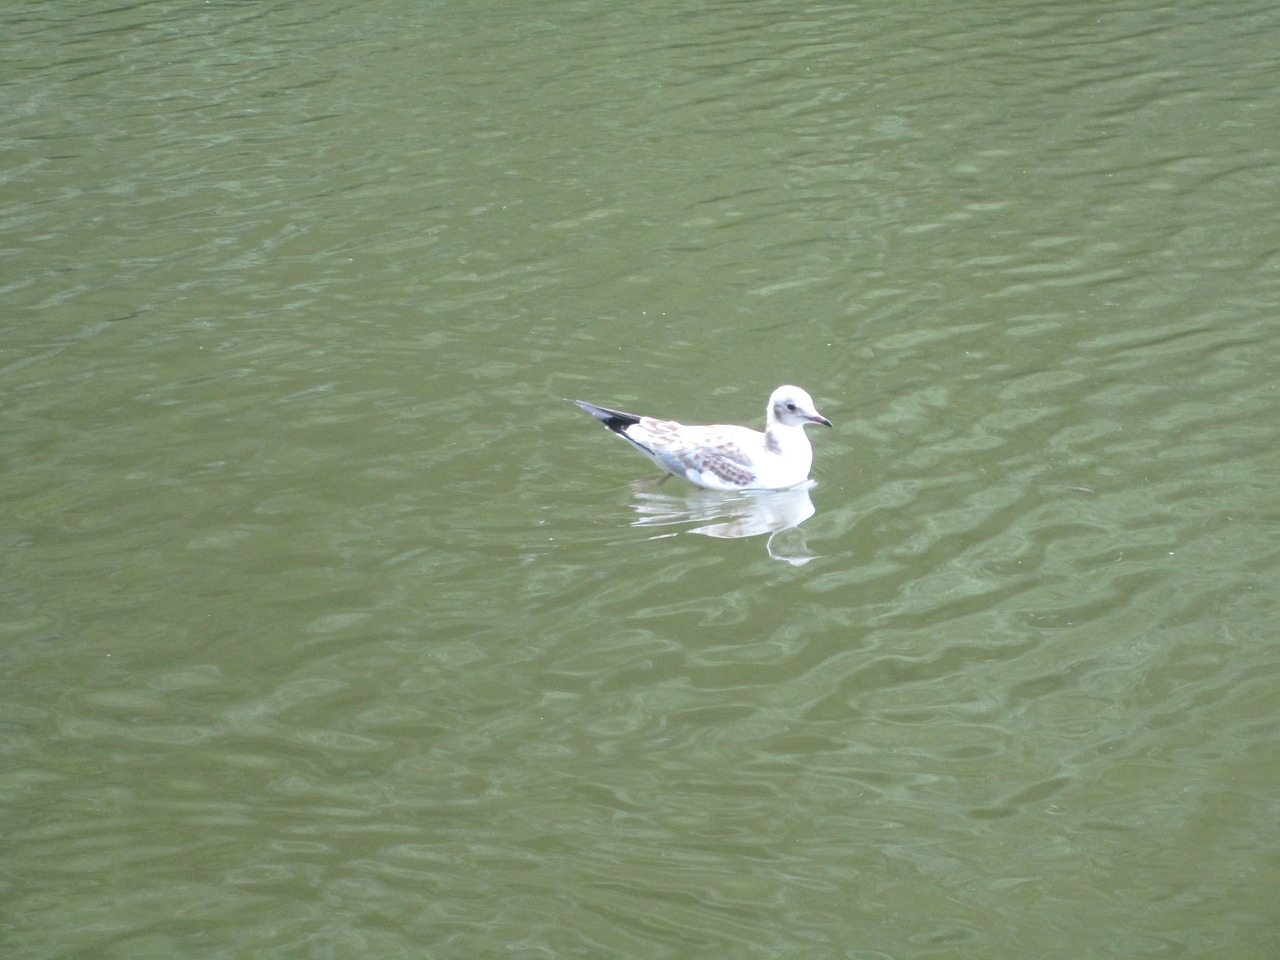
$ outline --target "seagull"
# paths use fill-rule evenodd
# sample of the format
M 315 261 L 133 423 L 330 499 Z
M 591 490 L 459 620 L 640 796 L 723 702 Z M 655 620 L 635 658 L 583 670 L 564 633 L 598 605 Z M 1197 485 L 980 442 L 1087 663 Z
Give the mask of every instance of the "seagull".
M 811 422 L 831 427 L 832 423 L 817 412 L 810 394 L 795 385 L 778 386 L 769 398 L 766 410 L 766 429 L 764 433 L 737 425 L 689 425 L 626 413 L 577 400 L 572 402 L 601 421 L 609 429 L 623 438 L 668 474 L 684 478 L 703 488 L 724 491 L 789 489 L 807 480 L 812 461 L 812 449 L 803 428 Z

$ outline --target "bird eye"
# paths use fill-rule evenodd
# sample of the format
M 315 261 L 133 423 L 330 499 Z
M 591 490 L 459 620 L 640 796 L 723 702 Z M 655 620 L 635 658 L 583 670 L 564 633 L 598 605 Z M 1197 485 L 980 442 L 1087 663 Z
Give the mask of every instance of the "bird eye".
M 796 412 L 796 404 L 793 402 L 788 402 L 786 405 L 786 409 L 790 412 Z

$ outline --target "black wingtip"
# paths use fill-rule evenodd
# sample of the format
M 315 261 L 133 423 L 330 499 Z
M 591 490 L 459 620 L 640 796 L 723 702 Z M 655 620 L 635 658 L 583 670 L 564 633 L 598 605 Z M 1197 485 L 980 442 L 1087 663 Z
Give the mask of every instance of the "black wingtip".
M 579 400 L 572 400 L 577 406 L 598 419 L 611 431 L 621 434 L 627 428 L 639 422 L 641 418 L 624 412 L 602 407 Z

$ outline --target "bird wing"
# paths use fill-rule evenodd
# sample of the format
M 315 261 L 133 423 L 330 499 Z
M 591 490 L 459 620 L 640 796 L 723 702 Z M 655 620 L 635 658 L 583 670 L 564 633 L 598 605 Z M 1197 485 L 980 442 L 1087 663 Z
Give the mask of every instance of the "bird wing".
M 757 477 L 751 449 L 764 447 L 764 435 L 747 428 L 731 426 L 687 426 L 676 422 L 641 418 L 639 422 L 625 430 L 624 435 L 670 472 L 703 486 L 715 489 L 735 490 L 752 485 Z

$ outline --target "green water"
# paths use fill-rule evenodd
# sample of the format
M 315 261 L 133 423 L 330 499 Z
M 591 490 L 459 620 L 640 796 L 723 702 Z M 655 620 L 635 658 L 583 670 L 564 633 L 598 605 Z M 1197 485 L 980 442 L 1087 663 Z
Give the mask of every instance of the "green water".
M 1278 364 L 1280 345 L 1280 12 L 1245 3 L 872 5 L 555 3 L 531 4 L 9 3 L 1 14 L 0 431 L 6 457 L 0 500 L 0 952 L 18 958 L 329 957 L 1275 958 L 1280 942 L 1280 596 Z M 802 384 L 837 428 L 813 432 L 815 480 L 774 536 L 705 535 L 765 509 L 667 482 L 564 396 L 692 421 L 760 423 L 772 388 Z

